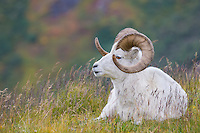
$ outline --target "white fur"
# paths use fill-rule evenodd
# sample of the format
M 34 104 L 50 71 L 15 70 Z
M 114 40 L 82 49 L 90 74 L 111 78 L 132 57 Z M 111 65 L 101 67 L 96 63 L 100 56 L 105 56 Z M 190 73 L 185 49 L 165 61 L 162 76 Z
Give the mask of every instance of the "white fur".
M 98 61 L 93 65 L 93 71 L 96 77 L 102 76 L 111 78 L 114 87 L 109 95 L 108 102 L 100 115 L 97 119 L 112 117 L 117 113 L 122 120 L 125 121 L 133 119 L 136 124 L 138 124 L 144 119 L 152 119 L 160 121 L 170 118 L 178 118 L 182 116 L 185 112 L 187 108 L 187 94 L 177 82 L 168 75 L 158 68 L 153 67 L 149 67 L 140 72 L 131 74 L 125 73 L 118 69 L 115 65 L 112 59 L 113 54 L 122 58 L 117 60 L 120 63 L 127 66 L 131 66 L 136 63 L 141 59 L 142 53 L 140 49 L 134 47 L 128 52 L 121 50 L 122 49 L 115 50 L 116 46 L 116 42 L 112 48 L 111 52 L 104 56 Z

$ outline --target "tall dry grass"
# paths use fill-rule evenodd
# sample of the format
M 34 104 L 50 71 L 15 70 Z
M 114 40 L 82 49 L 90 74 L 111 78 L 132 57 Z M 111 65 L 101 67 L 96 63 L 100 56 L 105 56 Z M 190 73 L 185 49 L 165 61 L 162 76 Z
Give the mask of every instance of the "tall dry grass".
M 37 73 L 37 79 L 33 82 L 29 81 L 21 88 L 16 86 L 11 93 L 5 89 L 0 92 L 0 132 L 39 132 L 37 133 L 48 132 L 200 132 L 200 77 L 193 72 L 191 68 L 191 72 L 184 67 L 177 64 L 172 68 L 172 62 L 168 61 L 168 64 L 162 69 L 166 72 L 178 82 L 179 82 L 188 95 L 189 101 L 188 109 L 185 115 L 179 119 L 171 119 L 161 122 L 153 121 L 143 121 L 141 125 L 134 125 L 132 121 L 123 122 L 118 118 L 102 121 L 95 121 L 92 119 L 97 118 L 107 101 L 108 95 L 113 86 L 108 78 L 96 78 L 91 71 L 90 61 L 84 66 L 77 68 L 76 66 L 72 67 L 71 71 L 66 72 L 60 68 L 57 72 L 53 72 L 46 77 L 43 77 L 42 74 Z

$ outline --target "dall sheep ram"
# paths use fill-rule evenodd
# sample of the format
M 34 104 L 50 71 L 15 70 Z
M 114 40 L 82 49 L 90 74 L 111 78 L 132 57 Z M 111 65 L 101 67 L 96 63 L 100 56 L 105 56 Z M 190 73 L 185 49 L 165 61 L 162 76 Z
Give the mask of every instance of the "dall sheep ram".
M 116 37 L 110 53 L 106 52 L 100 45 L 98 38 L 95 38 L 95 43 L 96 47 L 100 53 L 103 57 L 99 61 L 95 62 L 92 69 L 96 77 L 102 76 L 111 78 L 114 87 L 111 91 L 108 100 L 108 102 L 97 119 L 101 119 L 110 118 L 117 114 L 124 121 L 133 119 L 135 124 L 139 124 L 143 119 L 150 120 L 155 120 L 162 121 L 169 118 L 180 118 L 186 112 L 187 106 L 187 94 L 178 83 L 167 74 L 158 68 L 154 67 L 148 67 L 154 56 L 154 49 L 153 45 L 151 41 L 148 37 L 132 28 L 126 28 L 120 31 Z

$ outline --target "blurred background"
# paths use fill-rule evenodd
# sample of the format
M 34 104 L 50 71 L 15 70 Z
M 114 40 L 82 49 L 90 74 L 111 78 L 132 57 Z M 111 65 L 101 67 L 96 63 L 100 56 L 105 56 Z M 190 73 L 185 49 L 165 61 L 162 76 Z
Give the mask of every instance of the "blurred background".
M 78 66 L 83 65 L 93 57 L 97 59 L 101 57 L 94 45 L 94 37 L 98 37 L 102 46 L 105 50 L 110 51 L 112 44 L 117 33 L 124 28 L 129 27 L 134 28 L 148 36 L 152 41 L 159 40 L 154 43 L 155 51 L 155 55 L 154 64 L 162 64 L 161 58 L 168 59 L 174 63 L 191 65 L 196 51 L 200 55 L 200 0 L 169 0 L 165 1 L 157 0 L 109 0 L 1 0 L 0 5 L 0 91 L 7 87 L 11 89 L 19 82 L 22 84 L 32 77 L 39 71 L 45 73 L 49 73 L 58 61 L 65 71 L 69 70 L 75 63 Z

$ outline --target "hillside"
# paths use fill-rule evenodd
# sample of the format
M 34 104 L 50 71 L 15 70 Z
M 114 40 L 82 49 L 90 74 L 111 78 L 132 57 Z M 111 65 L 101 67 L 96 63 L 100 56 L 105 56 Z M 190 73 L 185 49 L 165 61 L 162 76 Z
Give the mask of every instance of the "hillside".
M 113 87 L 111 82 L 105 78 L 100 78 L 94 77 L 93 73 L 90 70 L 89 64 L 86 64 L 82 69 L 74 67 L 68 72 L 64 72 L 64 70 L 55 71 L 56 75 L 54 77 L 52 73 L 45 77 L 41 77 L 42 71 L 36 76 L 37 80 L 34 82 L 27 81 L 23 88 L 17 87 L 9 93 L 7 89 L 1 90 L 0 97 L 0 132 L 4 133 L 17 132 L 30 132 L 49 133 L 53 132 L 57 133 L 80 132 L 101 132 L 105 133 L 110 132 L 166 132 L 198 133 L 200 129 L 200 123 L 199 119 L 200 115 L 200 88 L 200 77 L 190 73 L 185 73 L 186 70 L 179 67 L 171 68 L 170 65 L 165 68 L 172 77 L 178 82 L 179 82 L 188 95 L 188 108 L 184 116 L 179 119 L 168 119 L 161 122 L 154 120 L 143 120 L 141 124 L 139 125 L 134 124 L 134 119 L 124 122 L 116 116 L 115 117 L 104 120 L 95 121 L 94 118 L 97 118 L 100 114 L 104 106 L 106 105 L 110 91 Z

